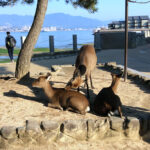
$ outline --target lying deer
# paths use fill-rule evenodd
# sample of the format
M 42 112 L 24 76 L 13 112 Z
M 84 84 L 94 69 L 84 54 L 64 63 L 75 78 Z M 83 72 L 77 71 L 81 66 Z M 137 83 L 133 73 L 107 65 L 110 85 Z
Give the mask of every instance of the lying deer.
M 116 74 L 111 74 L 112 76 L 112 82 L 110 87 L 104 88 L 102 89 L 96 97 L 94 101 L 94 112 L 98 114 L 103 116 L 118 115 L 121 117 L 122 117 L 122 105 L 120 99 L 118 95 L 116 95 L 117 88 L 120 81 L 120 79 L 122 75 L 123 74 L 114 75 Z
M 91 88 L 94 88 L 92 81 L 91 73 L 95 67 L 97 62 L 97 58 L 95 50 L 93 46 L 89 45 L 85 45 L 83 46 L 82 46 L 78 55 L 76 59 L 75 66 L 75 71 L 74 71 L 72 79 L 67 83 L 66 89 L 77 88 L 78 88 L 78 92 L 79 91 L 79 87 L 81 84 L 83 82 L 81 77 L 84 75 L 85 75 L 85 84 L 87 87 L 87 97 L 89 97 L 89 90 L 88 81 L 90 77 Z
M 48 106 L 54 108 L 56 108 L 62 110 L 69 110 L 78 113 L 82 114 L 86 114 L 86 112 L 90 110 L 89 105 L 89 103 L 86 97 L 80 93 L 76 91 L 66 90 L 63 88 L 56 88 L 52 87 L 50 83 L 49 84 L 50 77 L 51 79 L 51 74 L 47 74 L 46 76 L 41 76 L 32 83 L 32 86 L 35 87 L 39 87 L 43 88 L 46 95 L 52 103 L 48 103 Z

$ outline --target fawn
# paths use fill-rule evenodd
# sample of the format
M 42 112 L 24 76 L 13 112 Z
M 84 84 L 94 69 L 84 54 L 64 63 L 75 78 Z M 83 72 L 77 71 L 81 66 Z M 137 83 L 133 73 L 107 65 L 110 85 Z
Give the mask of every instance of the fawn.
M 122 75 L 122 73 L 117 75 L 115 74 L 111 74 L 112 76 L 112 82 L 110 87 L 104 88 L 99 92 L 94 101 L 94 106 L 93 104 L 94 112 L 96 113 L 103 116 L 112 115 L 118 115 L 118 113 L 121 118 L 122 118 L 122 104 L 120 99 L 118 95 L 116 95 L 117 88 L 120 81 L 120 79 Z
M 35 87 L 39 87 L 43 88 L 46 95 L 49 99 L 48 107 L 56 108 L 62 110 L 69 110 L 77 113 L 84 114 L 82 115 L 86 114 L 86 112 L 90 110 L 89 103 L 86 97 L 82 94 L 76 91 L 67 90 L 63 88 L 56 88 L 52 87 L 50 83 L 49 84 L 50 77 L 51 79 L 51 74 L 47 74 L 46 76 L 41 76 L 32 83 L 32 86 Z

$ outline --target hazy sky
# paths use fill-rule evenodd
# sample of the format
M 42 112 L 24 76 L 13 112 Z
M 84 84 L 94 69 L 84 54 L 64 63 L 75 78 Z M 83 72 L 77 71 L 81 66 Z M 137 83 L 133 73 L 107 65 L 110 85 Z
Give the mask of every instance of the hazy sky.
M 98 6 L 97 4 L 98 10 L 99 11 L 93 14 L 89 13 L 88 11 L 81 8 L 75 8 L 70 4 L 66 4 L 64 1 L 66 0 L 49 0 L 49 2 L 47 10 L 47 14 L 55 13 L 59 13 L 59 12 L 77 16 L 82 16 L 91 18 L 95 18 L 101 20 L 115 20 L 124 19 L 125 11 L 125 0 L 98 0 Z M 0 14 L 9 14 L 28 15 L 34 15 L 36 7 L 36 0 L 35 1 L 35 3 L 31 5 L 22 5 L 19 1 L 16 6 L 10 7 L 1 7 L 0 10 Z M 129 16 L 146 15 L 150 16 L 150 3 L 146 4 L 141 4 L 129 3 Z M 148 1 L 146 0 L 136 0 L 139 1 Z

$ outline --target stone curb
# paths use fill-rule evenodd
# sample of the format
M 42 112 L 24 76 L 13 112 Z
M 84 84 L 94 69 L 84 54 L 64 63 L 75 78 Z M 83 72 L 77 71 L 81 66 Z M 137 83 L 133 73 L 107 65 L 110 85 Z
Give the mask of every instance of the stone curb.
M 127 70 L 127 76 L 128 78 L 133 80 L 139 83 L 141 83 L 148 86 L 149 88 L 150 86 L 150 75 L 145 74 L 133 69 L 129 68 Z M 114 72 L 123 72 L 124 68 L 125 67 L 121 65 L 117 65 L 116 62 L 107 62 L 109 63 L 100 64 L 98 64 L 104 68 L 104 69 Z
M 67 142 L 77 140 L 81 141 L 82 140 L 92 141 L 93 140 L 100 140 L 105 139 L 109 137 L 130 138 L 135 139 L 140 139 L 140 133 L 142 128 L 140 122 L 141 123 L 140 119 L 139 119 L 132 117 L 128 117 L 123 119 L 118 117 L 109 117 L 111 118 L 104 117 L 100 117 L 100 119 L 95 120 L 91 119 L 69 120 L 67 120 L 63 122 L 58 122 L 50 120 L 48 121 L 43 121 L 39 122 L 32 120 L 27 120 L 26 122 L 26 126 L 21 127 L 5 126 L 0 129 L 0 148 L 5 148 L 11 144 L 42 144 L 49 143 L 55 141 Z M 144 127 L 145 133 L 149 129 L 147 125 Z M 142 122 L 147 122 L 149 118 L 145 118 Z
M 52 53 L 54 54 L 49 53 L 45 53 L 35 54 L 33 55 L 31 61 L 36 61 L 41 60 L 45 59 L 43 60 L 48 59 L 55 59 L 63 57 L 67 57 L 77 55 L 79 52 L 79 50 L 75 51 L 71 50 L 73 51 L 69 51 L 57 52 Z M 101 50 L 96 50 L 96 52 L 100 51 Z

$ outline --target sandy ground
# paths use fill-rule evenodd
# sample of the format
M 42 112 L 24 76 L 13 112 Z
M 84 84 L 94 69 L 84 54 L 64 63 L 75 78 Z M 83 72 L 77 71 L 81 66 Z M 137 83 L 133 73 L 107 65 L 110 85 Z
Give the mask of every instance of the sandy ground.
M 59 120 L 88 118 L 98 118 L 98 116 L 88 113 L 84 116 L 70 112 L 53 109 L 45 106 L 45 98 L 42 89 L 36 89 L 31 87 L 31 82 L 25 85 L 14 80 L 6 80 L 0 79 L 0 127 L 7 125 L 13 125 L 17 127 L 25 125 L 25 120 L 30 120 L 30 119 L 39 121 L 46 120 Z M 131 109 L 135 112 L 140 113 L 148 112 L 149 114 L 150 108 L 150 90 L 142 85 L 129 80 L 128 79 L 125 83 L 122 78 L 118 90 L 118 94 L 120 97 L 123 105 Z M 53 143 L 52 145 L 45 147 L 37 147 L 35 146 L 30 149 L 62 149 L 75 150 L 79 149 L 83 150 L 94 149 L 102 149 L 106 150 L 111 148 L 112 149 L 143 149 L 150 149 L 150 144 L 146 142 L 142 141 L 124 140 L 119 141 L 117 140 L 111 139 L 106 141 L 84 142 L 77 142 L 69 144 L 64 145 L 63 143 Z M 53 74 L 52 78 L 53 86 L 56 87 L 64 87 L 68 81 L 72 76 L 74 67 L 70 65 L 74 63 L 76 56 L 69 56 L 71 57 L 57 58 L 59 59 L 43 60 L 35 61 L 31 63 L 31 77 L 35 79 L 40 72 L 49 72 L 51 65 L 57 64 L 61 65 L 63 64 L 62 70 L 57 75 Z M 150 44 L 145 46 L 139 47 L 136 49 L 129 49 L 128 57 L 128 61 L 129 67 L 150 75 Z M 95 88 L 94 90 L 90 90 L 91 99 L 89 100 L 92 102 L 97 93 L 104 87 L 110 86 L 111 81 L 111 77 L 110 72 L 103 70 L 97 66 L 93 72 L 93 80 Z M 101 63 L 113 61 L 117 62 L 119 64 L 123 64 L 124 53 L 123 50 L 103 50 L 97 53 L 98 63 Z M 15 67 L 15 63 L 9 63 L 5 64 L 0 64 L 0 74 L 14 74 Z M 85 93 L 85 89 L 83 87 L 81 92 Z

